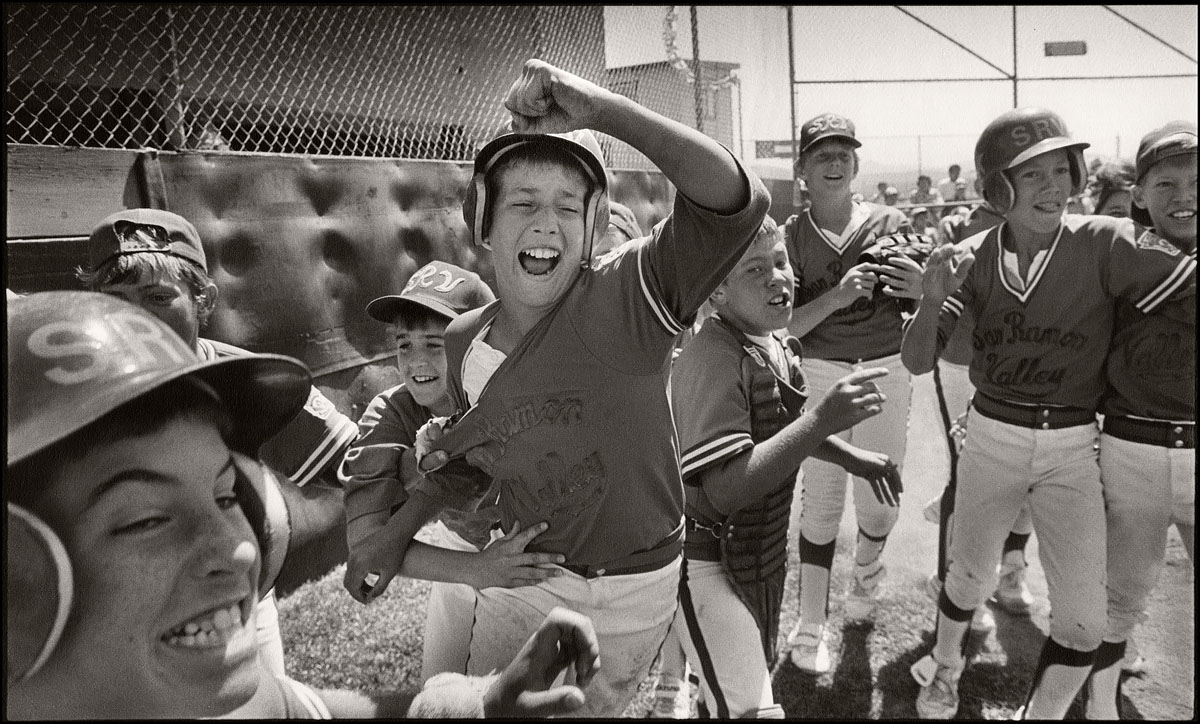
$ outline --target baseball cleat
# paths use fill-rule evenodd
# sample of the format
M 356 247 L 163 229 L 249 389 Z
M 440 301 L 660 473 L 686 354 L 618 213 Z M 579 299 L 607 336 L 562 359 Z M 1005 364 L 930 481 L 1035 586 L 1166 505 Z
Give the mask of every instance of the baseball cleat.
M 1033 598 L 1025 580 L 1025 573 L 1027 566 L 1022 551 L 1011 551 L 1005 554 L 999 572 L 999 581 L 993 599 L 997 606 L 1011 615 L 1020 616 L 1029 615 L 1032 609 Z
M 787 643 L 790 649 L 790 659 L 797 668 L 804 672 L 817 675 L 826 673 L 831 670 L 830 656 L 826 642 L 825 627 L 819 624 L 807 625 L 798 622 L 788 636 Z
M 652 708 L 647 718 L 687 719 L 691 716 L 691 685 L 673 676 L 661 676 L 655 685 Z
M 886 568 L 880 559 L 876 558 L 872 563 L 865 565 L 856 565 L 853 582 L 845 600 L 844 613 L 846 619 L 852 621 L 860 621 L 869 619 L 873 616 L 876 604 L 875 596 L 879 585 L 886 575 Z
M 936 661 L 931 655 L 927 655 L 912 666 L 910 672 L 921 688 L 916 701 L 916 709 L 919 717 L 923 719 L 951 719 L 956 715 L 959 704 L 957 688 L 962 669 L 943 665 Z

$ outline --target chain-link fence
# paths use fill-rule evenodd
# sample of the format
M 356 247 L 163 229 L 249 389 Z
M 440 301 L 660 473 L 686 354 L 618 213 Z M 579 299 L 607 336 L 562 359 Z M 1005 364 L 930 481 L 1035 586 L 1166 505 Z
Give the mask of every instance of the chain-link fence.
M 702 90 L 692 82 L 695 62 L 679 57 L 695 51 L 688 14 L 663 5 L 654 12 L 663 19 L 666 47 L 649 48 L 650 62 L 609 69 L 605 65 L 605 22 L 603 6 L 314 6 L 6 4 L 6 140 L 10 143 L 97 148 L 206 150 L 469 161 L 477 147 L 491 138 L 509 118 L 499 103 L 525 58 L 540 57 L 705 132 L 736 149 L 735 62 L 701 61 Z M 610 139 L 602 139 L 614 167 L 643 167 L 644 158 Z

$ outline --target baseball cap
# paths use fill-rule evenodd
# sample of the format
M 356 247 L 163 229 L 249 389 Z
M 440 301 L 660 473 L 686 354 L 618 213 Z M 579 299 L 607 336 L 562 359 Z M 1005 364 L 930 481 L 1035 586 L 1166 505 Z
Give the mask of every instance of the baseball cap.
M 1138 182 L 1156 163 L 1173 156 L 1197 153 L 1197 124 L 1187 121 L 1173 121 L 1148 133 L 1141 141 L 1136 158 L 1136 178 Z
M 234 424 L 229 444 L 251 455 L 300 411 L 310 393 L 311 377 L 303 363 L 289 357 L 267 354 L 227 357 L 205 362 L 164 322 L 132 303 L 102 293 L 77 291 L 51 291 L 32 294 L 7 302 L 8 332 L 8 462 L 9 467 L 84 428 L 119 407 L 173 381 L 189 376 L 202 382 L 224 403 Z
M 477 274 L 442 261 L 433 261 L 414 272 L 399 295 L 386 295 L 373 300 L 365 307 L 368 315 L 381 322 L 392 323 L 404 307 L 412 305 L 421 306 L 453 320 L 466 311 L 483 306 L 495 300 L 495 295 Z
M 843 116 L 832 113 L 824 113 L 805 122 L 802 126 L 799 152 L 803 153 L 817 142 L 829 138 L 842 138 L 855 148 L 861 147 L 861 143 L 855 138 L 855 126 L 851 120 Z
M 200 237 L 194 226 L 182 216 L 165 210 L 139 208 L 120 211 L 106 217 L 95 226 L 88 240 L 89 263 L 92 269 L 96 269 L 113 256 L 145 252 L 162 253 L 182 258 L 195 264 L 207 272 L 206 259 Z

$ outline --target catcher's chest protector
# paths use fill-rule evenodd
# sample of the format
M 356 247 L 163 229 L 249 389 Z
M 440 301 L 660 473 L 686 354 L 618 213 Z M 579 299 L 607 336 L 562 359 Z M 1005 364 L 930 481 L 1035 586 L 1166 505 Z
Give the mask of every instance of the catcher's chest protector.
M 722 563 L 735 589 L 758 623 L 764 652 L 768 665 L 774 662 L 779 617 L 786 575 L 788 526 L 795 485 L 795 475 L 789 475 L 767 496 L 729 516 L 724 522 L 721 550 Z M 751 415 L 751 437 L 756 445 L 770 438 L 802 414 L 807 397 L 807 388 L 800 362 L 802 357 L 798 340 L 790 336 L 786 341 L 787 381 L 777 377 L 762 351 L 737 330 L 721 320 L 742 344 L 746 353 L 741 362 L 741 376 L 747 392 Z

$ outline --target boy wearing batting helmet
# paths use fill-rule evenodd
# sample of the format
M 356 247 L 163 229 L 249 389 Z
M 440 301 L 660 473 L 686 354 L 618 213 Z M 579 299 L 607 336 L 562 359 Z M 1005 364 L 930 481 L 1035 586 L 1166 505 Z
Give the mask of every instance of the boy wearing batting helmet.
M 1100 409 L 1103 415 L 1100 455 L 1108 535 L 1108 627 L 1089 682 L 1086 713 L 1089 718 L 1118 718 L 1120 666 L 1131 631 L 1144 618 L 1147 601 L 1163 565 L 1168 525 L 1176 524 L 1190 559 L 1194 549 L 1196 331 L 1194 298 L 1166 302 L 1147 315 L 1123 300 L 1118 303 L 1112 343 L 1106 366 L 1108 389 Z M 1196 259 L 1197 131 L 1195 123 L 1176 120 L 1146 134 L 1138 149 L 1131 215 L 1137 224 L 1139 244 L 1172 258 Z
M 88 292 L 45 292 L 8 302 L 8 455 L 4 491 L 6 506 L 6 716 L 17 719 L 173 719 L 235 715 L 253 718 L 310 718 L 423 715 L 439 711 L 453 715 L 533 716 L 567 712 L 579 707 L 584 695 L 573 686 L 547 690 L 547 683 L 570 665 L 586 683 L 597 662 L 598 649 L 589 622 L 574 612 L 556 611 L 518 657 L 521 666 L 487 679 L 443 679 L 414 699 L 411 692 L 370 697 L 350 692 L 317 691 L 265 668 L 258 658 L 254 621 L 260 592 L 269 587 L 292 543 L 287 520 L 296 496 L 252 456 L 304 406 L 310 384 L 308 371 L 298 361 L 273 354 L 202 360 L 163 322 L 125 301 Z
M 417 430 L 435 415 L 449 416 L 454 410 L 446 389 L 445 326 L 461 314 L 494 301 L 494 294 L 477 274 L 445 262 L 433 261 L 413 273 L 400 294 L 380 297 L 366 305 L 368 315 L 394 328 L 397 367 L 404 382 L 375 396 L 359 421 L 360 434 L 343 459 L 338 476 L 344 488 L 349 556 L 343 582 L 349 592 L 360 603 L 383 593 L 396 573 L 432 581 L 422 639 L 422 683 L 441 672 L 465 673 L 476 587 L 527 585 L 559 572 L 557 556 L 522 552 L 527 542 L 546 528 L 544 524 L 513 532 L 489 546 L 498 518 L 493 507 L 480 496 L 454 509 L 446 509 L 421 530 L 401 561 L 390 547 L 374 545 L 387 537 L 379 532 L 407 497 L 405 486 L 415 484 L 418 475 L 412 453 Z M 363 585 L 368 571 L 380 572 L 374 585 Z
M 887 373 L 882 367 L 856 371 L 838 381 L 813 410 L 803 410 L 808 393 L 798 340 L 780 333 L 791 318 L 794 281 L 781 231 L 768 216 L 747 252 L 709 298 L 715 312 L 675 360 L 671 381 L 673 408 L 680 438 L 681 466 L 686 489 L 686 540 L 676 627 L 694 669 L 699 672 L 706 709 L 718 718 L 783 718 L 784 711 L 773 699 L 771 678 L 786 571 L 789 515 L 800 461 L 810 455 L 836 462 L 871 482 L 881 503 L 896 506 L 900 491 L 899 473 L 887 456 L 847 445 L 836 433 L 881 412 L 886 397 L 867 383 Z
M 922 279 L 923 297 L 905 333 L 902 352 L 906 366 L 915 374 L 929 372 L 963 310 L 970 310 L 975 320 L 970 377 L 976 388 L 970 431 L 959 462 L 955 514 L 956 535 L 951 536 L 946 579 L 939 600 L 936 641 L 932 653 L 916 663 L 911 672 L 921 686 L 916 709 L 923 718 L 950 718 L 959 710 L 958 681 L 964 667 L 963 642 L 969 619 L 990 586 L 1001 545 L 1023 505 L 1030 505 L 1052 607 L 1050 635 L 1043 648 L 1023 711 L 1029 718 L 1062 718 L 1091 670 L 1105 627 L 1105 524 L 1098 465 L 1096 412 L 1104 389 L 1104 362 L 1112 334 L 1114 299 L 1124 299 L 1147 315 L 1169 301 L 1195 294 L 1195 260 L 1143 235 L 1130 219 L 1064 214 L 1069 199 L 1087 183 L 1082 143 L 1071 139 L 1060 116 L 1047 110 L 1026 108 L 1006 112 L 986 127 L 976 146 L 976 162 L 987 200 L 1006 222 L 956 245 L 940 247 L 931 255 Z
M 88 264 L 77 269 L 76 274 L 86 289 L 114 296 L 138 305 L 168 325 L 191 348 L 207 361 L 252 354 L 235 346 L 199 337 L 215 308 L 220 291 L 207 272 L 205 252 L 197 230 L 188 220 L 172 212 L 156 209 L 127 209 L 109 215 L 96 224 L 88 240 Z M 334 532 L 344 524 L 342 493 L 337 488 L 336 467 L 356 434 L 354 423 L 313 385 L 303 408 L 278 435 L 265 442 L 260 454 L 267 463 L 289 476 L 286 484 L 306 487 L 303 498 L 309 502 L 297 511 L 297 526 L 317 531 Z M 273 590 L 262 601 L 258 619 L 262 656 L 278 674 L 284 671 L 284 657 Z M 332 546 L 326 555 L 329 566 L 339 562 L 344 552 Z M 323 484 L 309 486 L 314 480 Z
M 888 375 L 871 381 L 890 401 L 882 412 L 838 434 L 849 444 L 883 453 L 899 466 L 904 460 L 911 385 L 899 357 L 903 309 L 919 294 L 920 264 L 902 255 L 885 264 L 861 260 L 859 256 L 879 238 L 912 229 L 903 212 L 887 206 L 853 201 L 851 185 L 859 170 L 858 142 L 851 119 L 825 112 L 802 124 L 797 170 L 813 197 L 809 210 L 786 221 L 785 232 L 788 254 L 796 279 L 795 309 L 788 330 L 804 343 L 807 375 L 812 389 L 824 392 L 859 367 L 887 368 Z M 804 464 L 799 540 L 800 562 L 800 618 L 788 637 L 792 663 L 805 672 L 821 674 L 832 668 L 826 641 L 830 576 L 839 525 L 844 511 L 848 476 L 844 467 L 810 457 Z M 881 555 L 887 537 L 898 518 L 898 507 L 879 504 L 867 479 L 850 476 L 858 525 L 853 582 L 844 602 L 847 620 L 862 620 L 873 616 L 877 589 L 885 573 Z
M 564 556 L 564 574 L 531 586 L 478 590 L 468 668 L 481 673 L 506 663 L 549 606 L 561 603 L 592 617 L 608 662 L 591 684 L 586 716 L 618 716 L 637 691 L 664 639 L 675 609 L 682 547 L 683 490 L 666 383 L 673 342 L 750 242 L 770 203 L 764 187 L 727 149 L 700 133 L 581 78 L 537 60 L 529 60 L 505 99 L 516 132 L 498 137 L 479 151 L 463 211 L 475 241 L 491 250 L 499 301 L 454 319 L 446 330 L 449 389 L 457 409 L 452 427 L 430 426 L 421 438 L 435 446 L 420 462 L 428 473 L 399 512 L 411 518 L 395 539 L 401 549 L 428 515 L 466 492 L 448 472 L 468 464 L 484 469 L 495 481 L 503 530 L 545 522 L 550 525 L 528 549 Z M 607 175 L 589 127 L 613 136 L 643 152 L 678 188 L 673 213 L 648 237 L 623 245 L 591 264 L 591 247 L 607 227 Z

